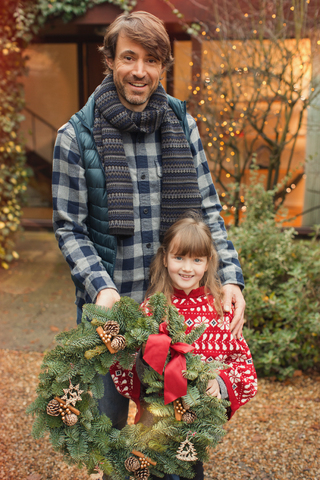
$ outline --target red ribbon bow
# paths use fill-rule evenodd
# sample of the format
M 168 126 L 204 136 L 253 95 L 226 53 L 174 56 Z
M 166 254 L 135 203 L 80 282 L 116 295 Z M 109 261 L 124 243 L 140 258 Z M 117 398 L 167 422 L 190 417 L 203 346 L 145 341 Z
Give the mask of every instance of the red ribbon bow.
M 171 359 L 165 368 L 164 377 L 164 401 L 165 405 L 173 401 L 182 396 L 186 395 L 187 391 L 187 379 L 182 376 L 182 371 L 186 369 L 186 362 L 185 353 L 192 351 L 195 348 L 190 345 L 180 342 L 173 344 L 171 342 L 167 328 L 167 324 L 164 322 L 159 325 L 159 334 L 154 334 L 149 336 L 146 345 L 145 352 L 143 358 L 151 367 L 161 375 L 163 371 L 168 352 L 170 347 Z

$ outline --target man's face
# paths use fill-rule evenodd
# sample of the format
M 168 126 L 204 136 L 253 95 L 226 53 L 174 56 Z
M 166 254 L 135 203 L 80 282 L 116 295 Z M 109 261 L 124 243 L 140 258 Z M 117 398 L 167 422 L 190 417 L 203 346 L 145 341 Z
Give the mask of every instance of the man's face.
M 164 69 L 161 61 L 152 56 L 142 45 L 131 40 L 125 35 L 119 34 L 116 47 L 115 59 L 106 58 L 109 67 L 113 72 L 113 78 L 121 103 L 127 108 L 133 111 L 140 112 L 144 110 L 150 98 L 157 88 Z

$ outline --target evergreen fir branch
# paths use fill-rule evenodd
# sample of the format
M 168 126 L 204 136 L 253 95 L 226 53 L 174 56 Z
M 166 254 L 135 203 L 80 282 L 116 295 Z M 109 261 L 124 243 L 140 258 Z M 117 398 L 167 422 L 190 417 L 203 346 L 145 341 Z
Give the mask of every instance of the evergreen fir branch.
M 27 407 L 26 412 L 26 414 L 29 415 L 31 414 L 34 415 L 39 412 L 45 410 L 48 402 L 47 401 L 47 400 L 40 396 L 39 396 Z
M 110 445 L 116 445 L 118 443 L 121 431 L 116 429 L 112 429 L 111 433 L 110 431 L 109 441 Z
M 91 421 L 84 419 L 82 419 L 81 422 L 82 425 L 86 431 L 89 431 L 90 430 L 92 425 L 91 422 Z
M 77 423 L 71 427 L 65 429 L 66 442 L 69 442 L 70 440 L 70 439 L 76 442 L 78 442 L 79 439 L 81 435 L 80 427 L 79 423 Z
M 83 306 L 82 321 L 83 322 L 89 321 L 93 322 L 92 325 L 97 326 L 101 326 L 105 324 L 108 320 L 110 316 L 110 310 L 105 307 L 96 305 L 97 304 L 86 304 Z
M 94 418 L 92 413 L 90 409 L 88 407 L 81 412 L 80 421 L 81 423 L 83 420 L 88 421 L 91 423 Z
M 95 365 L 96 372 L 100 375 L 104 376 L 109 372 L 109 368 L 106 368 L 102 366 L 100 362 L 97 362 Z
M 51 442 L 55 449 L 60 449 L 64 446 L 66 442 L 66 438 L 63 430 L 61 429 L 53 429 L 51 430 L 50 431 L 50 438 Z
M 195 386 L 188 386 L 187 391 L 187 393 L 183 398 L 187 404 L 188 406 L 192 407 L 198 405 L 200 402 L 200 393 L 197 387 Z
M 94 380 L 94 381 L 91 385 L 91 391 L 94 398 L 99 399 L 103 397 L 104 391 L 104 386 L 102 377 L 99 375 L 95 375 Z
M 174 415 L 174 410 L 173 406 L 169 405 L 161 405 L 161 406 L 157 404 L 151 403 L 148 408 L 148 409 L 151 413 L 157 417 L 166 417 L 172 415 Z
M 66 342 L 64 346 L 65 350 L 66 353 L 75 351 L 76 350 L 84 351 L 89 350 L 96 346 L 101 344 L 101 340 L 97 332 L 95 331 L 90 331 L 92 332 L 88 332 L 85 336 L 83 335 L 78 338 L 71 338 Z
M 87 362 L 82 370 L 80 374 L 80 382 L 83 383 L 92 383 L 93 380 L 97 374 L 95 369 L 94 364 L 89 364 L 91 363 Z
M 150 441 L 149 439 L 148 447 L 152 450 L 153 450 L 158 453 L 160 452 L 165 453 L 167 449 L 167 446 L 163 443 L 157 442 L 156 439 L 151 439 Z
M 149 301 L 149 305 L 148 305 L 152 313 L 153 318 L 159 326 L 165 320 L 168 314 L 168 309 L 167 300 L 164 294 L 160 293 L 157 293 L 151 297 Z
M 150 471 L 151 471 L 152 475 L 156 476 L 157 477 L 163 478 L 166 475 L 161 471 L 156 468 L 157 467 L 152 467 Z
M 163 431 L 164 428 L 165 430 L 166 436 L 175 438 L 177 436 L 178 432 L 178 427 L 174 425 L 169 423 L 166 418 L 165 420 L 160 418 L 160 420 L 153 426 L 153 430 L 156 432 L 159 431 Z
M 147 395 L 154 393 L 159 392 L 159 390 L 163 390 L 163 383 L 161 382 L 154 382 L 152 386 L 151 385 L 147 387 L 146 392 Z
M 125 349 L 126 350 L 121 350 L 115 354 L 115 361 L 117 361 L 123 368 L 127 370 L 131 370 L 135 362 L 136 354 L 137 353 L 131 354 Z
M 102 367 L 109 370 L 111 366 L 112 365 L 113 365 L 115 361 L 115 357 L 108 351 L 107 351 L 95 360 L 98 361 L 101 363 Z M 96 363 L 95 363 L 96 365 L 98 364 Z
M 48 426 L 45 420 L 45 415 L 41 414 L 39 414 L 36 418 L 33 424 L 32 430 L 32 434 L 35 439 L 38 439 L 44 436 L 45 431 L 47 430 Z
M 144 371 L 143 378 L 143 382 L 151 386 L 155 385 L 159 385 L 161 382 L 161 389 L 163 389 L 164 376 L 162 375 L 161 375 L 150 367 L 146 367 Z
M 66 360 L 64 359 L 62 355 L 60 359 L 58 355 L 56 357 L 52 359 L 44 357 L 42 368 L 48 370 L 47 375 L 53 376 L 56 377 L 56 376 L 61 374 L 61 371 L 65 371 L 66 367 Z
M 95 427 L 98 432 L 105 434 L 110 432 L 111 431 L 112 423 L 110 419 L 104 414 L 103 414 L 99 417 L 99 421 L 100 422 L 96 423 Z
M 106 322 L 106 319 L 100 320 L 96 319 L 98 318 L 93 318 L 90 322 L 92 326 L 96 328 L 101 326 L 102 328 Z
M 72 441 L 72 440 L 67 438 L 66 443 L 69 452 L 72 459 L 81 462 L 84 456 L 87 454 L 88 450 L 88 445 L 84 438 L 82 434 L 76 442 Z M 75 427 L 72 427 L 68 429 L 70 430 Z
M 49 429 L 59 428 L 60 427 L 64 425 L 60 416 L 58 417 L 46 415 L 46 424 Z
M 186 379 L 191 381 L 195 380 L 198 376 L 198 371 L 187 369 L 189 370 L 183 371 L 183 375 Z
M 191 345 L 203 334 L 207 327 L 208 326 L 204 323 L 201 324 L 195 327 L 187 334 L 186 333 L 185 343 L 187 343 L 190 345 Z

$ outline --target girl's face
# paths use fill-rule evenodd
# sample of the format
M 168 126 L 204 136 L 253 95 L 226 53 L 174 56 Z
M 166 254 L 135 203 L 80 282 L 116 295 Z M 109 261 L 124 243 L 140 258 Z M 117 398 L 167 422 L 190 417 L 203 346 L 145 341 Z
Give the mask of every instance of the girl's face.
M 187 255 L 177 255 L 172 248 L 164 258 L 164 264 L 167 269 L 174 288 L 182 290 L 188 295 L 193 289 L 199 288 L 200 282 L 208 268 L 208 257 L 195 257 Z

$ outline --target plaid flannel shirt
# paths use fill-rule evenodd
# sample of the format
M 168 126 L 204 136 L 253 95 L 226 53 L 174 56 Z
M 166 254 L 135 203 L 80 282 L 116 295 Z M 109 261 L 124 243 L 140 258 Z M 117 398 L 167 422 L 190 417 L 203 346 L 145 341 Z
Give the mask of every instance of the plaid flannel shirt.
M 117 240 L 117 255 L 113 280 L 107 273 L 89 237 L 86 222 L 88 214 L 87 202 L 88 198 L 84 168 L 73 126 L 69 122 L 59 129 L 54 150 L 53 169 L 53 227 L 61 250 L 70 267 L 72 275 L 84 285 L 85 291 L 76 290 L 76 303 L 80 308 L 85 303 L 94 303 L 99 291 L 106 288 L 115 288 L 121 296 L 126 295 L 141 303 L 146 292 L 150 263 L 160 245 L 159 236 L 161 201 L 161 175 L 162 177 L 160 130 L 150 135 L 123 133 L 123 144 L 133 184 L 134 229 L 136 233 L 132 237 Z M 220 260 L 219 273 L 222 284 L 237 284 L 243 288 L 244 282 L 237 254 L 231 242 L 227 238 L 224 222 L 220 215 L 221 205 L 213 183 L 197 127 L 193 118 L 188 114 L 188 122 L 190 129 L 190 144 L 198 179 L 199 188 L 202 198 L 202 209 L 205 221 L 209 225 Z

